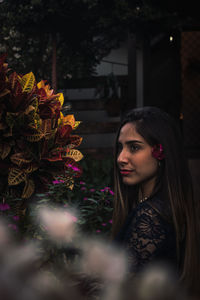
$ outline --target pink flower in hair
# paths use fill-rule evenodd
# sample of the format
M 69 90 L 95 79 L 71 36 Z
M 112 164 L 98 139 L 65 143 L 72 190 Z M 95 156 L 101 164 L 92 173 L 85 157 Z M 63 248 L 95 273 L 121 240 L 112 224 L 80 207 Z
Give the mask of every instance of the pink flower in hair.
M 152 156 L 157 159 L 159 160 L 163 160 L 165 157 L 163 147 L 161 144 L 159 144 L 155 145 L 152 149 Z

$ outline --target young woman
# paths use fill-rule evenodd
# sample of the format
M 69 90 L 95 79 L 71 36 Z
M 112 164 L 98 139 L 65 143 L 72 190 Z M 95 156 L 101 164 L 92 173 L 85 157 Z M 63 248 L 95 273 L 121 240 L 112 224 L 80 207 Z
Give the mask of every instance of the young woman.
M 113 235 L 115 240 L 126 248 L 130 262 L 130 271 L 136 273 L 143 269 L 149 262 L 165 262 L 172 265 L 177 271 L 181 279 L 189 288 L 193 288 L 199 284 L 199 257 L 200 253 L 198 252 L 199 240 L 197 228 L 197 217 L 195 213 L 195 207 L 192 192 L 192 186 L 191 179 L 186 160 L 183 151 L 183 139 L 177 123 L 166 113 L 155 107 L 145 107 L 131 110 L 122 122 L 117 135 L 115 157 L 115 204 L 113 218 Z

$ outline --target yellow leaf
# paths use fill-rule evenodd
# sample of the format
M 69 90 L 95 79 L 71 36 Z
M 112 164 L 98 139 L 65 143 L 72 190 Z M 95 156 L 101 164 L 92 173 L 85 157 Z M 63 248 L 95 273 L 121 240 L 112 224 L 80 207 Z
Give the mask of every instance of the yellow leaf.
M 30 198 L 30 197 L 33 193 L 35 189 L 35 185 L 33 181 L 34 180 L 29 179 L 27 180 L 26 180 L 25 184 L 22 194 L 22 196 L 20 197 L 25 198 Z
M 11 169 L 10 170 L 8 176 L 8 185 L 17 185 L 22 182 L 25 181 L 27 175 L 26 174 L 24 171 L 18 168 L 13 168 Z
M 37 84 L 38 89 L 44 88 L 45 86 L 45 82 L 46 81 L 42 80 L 38 83 Z
M 83 158 L 83 157 L 82 153 L 78 150 L 74 149 L 71 149 L 67 151 L 66 152 L 63 156 L 62 154 L 62 157 L 68 157 L 73 159 L 78 162 L 79 161 Z
M 35 77 L 33 73 L 31 72 L 29 73 L 28 73 L 22 77 L 20 83 L 22 88 L 22 92 L 30 93 L 33 89 L 35 82 Z
M 64 116 L 62 112 L 60 112 L 60 118 L 58 120 L 58 128 L 60 126 L 64 118 Z
M 74 124 L 73 130 L 74 130 L 80 125 L 81 121 L 75 121 L 75 126 Z
M 57 94 L 58 98 L 57 98 L 61 104 L 61 106 L 62 106 L 64 102 L 64 98 L 63 93 L 59 93 Z
M 61 111 L 60 113 L 60 119 L 62 120 L 64 117 L 63 113 Z

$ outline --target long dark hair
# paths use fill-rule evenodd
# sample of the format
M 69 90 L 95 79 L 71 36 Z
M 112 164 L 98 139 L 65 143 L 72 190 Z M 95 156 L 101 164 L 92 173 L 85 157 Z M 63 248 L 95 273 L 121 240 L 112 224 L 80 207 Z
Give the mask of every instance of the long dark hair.
M 137 187 L 129 187 L 124 185 L 121 180 L 117 166 L 117 157 L 118 153 L 117 144 L 118 139 L 121 128 L 127 123 L 133 123 L 136 127 L 137 132 L 146 140 L 149 145 L 153 146 L 160 143 L 163 146 L 165 158 L 162 162 L 162 171 L 158 179 L 155 189 L 160 189 L 161 195 L 166 198 L 171 207 L 173 223 L 176 231 L 177 247 L 177 256 L 181 260 L 180 249 L 181 245 L 185 240 L 185 254 L 182 263 L 182 272 L 181 279 L 185 281 L 189 286 L 194 286 L 196 280 L 198 280 L 195 270 L 199 272 L 198 268 L 199 264 L 198 241 L 197 218 L 195 212 L 195 208 L 192 187 L 192 182 L 188 166 L 186 157 L 183 150 L 183 138 L 178 123 L 165 112 L 155 107 L 144 107 L 132 110 L 127 114 L 121 124 L 116 137 L 115 154 L 115 164 L 114 168 L 115 172 L 114 178 L 115 182 L 115 200 L 113 218 L 113 236 L 117 233 L 124 222 L 129 211 L 136 203 Z M 131 199 L 130 197 L 131 190 Z

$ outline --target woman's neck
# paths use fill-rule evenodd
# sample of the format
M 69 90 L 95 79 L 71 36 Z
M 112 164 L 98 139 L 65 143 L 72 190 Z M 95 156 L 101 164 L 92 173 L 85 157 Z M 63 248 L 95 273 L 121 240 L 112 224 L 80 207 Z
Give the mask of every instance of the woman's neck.
M 140 185 L 139 192 L 139 197 L 142 198 L 147 198 L 151 196 L 154 190 L 155 186 L 156 179 L 155 177 L 151 179 L 146 182 L 145 182 Z

